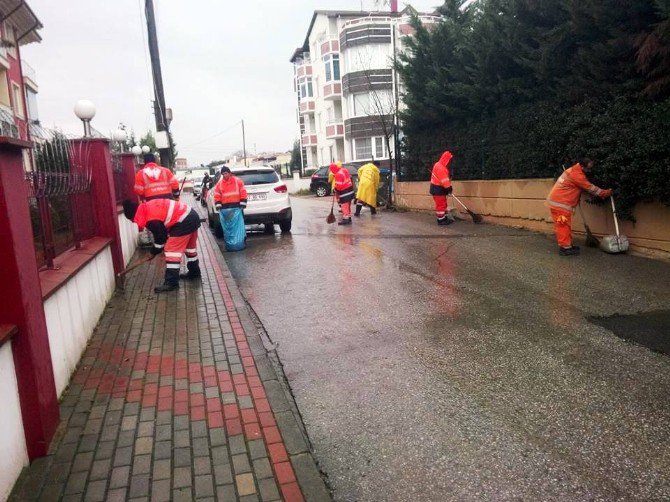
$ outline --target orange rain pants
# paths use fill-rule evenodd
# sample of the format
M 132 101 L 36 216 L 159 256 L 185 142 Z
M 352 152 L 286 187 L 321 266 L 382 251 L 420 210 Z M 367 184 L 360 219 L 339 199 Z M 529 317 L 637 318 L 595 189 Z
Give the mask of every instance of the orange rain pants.
M 555 224 L 555 231 L 557 240 L 559 247 L 568 248 L 572 246 L 571 223 L 572 213 L 567 211 L 551 208 L 551 212 L 552 218 Z

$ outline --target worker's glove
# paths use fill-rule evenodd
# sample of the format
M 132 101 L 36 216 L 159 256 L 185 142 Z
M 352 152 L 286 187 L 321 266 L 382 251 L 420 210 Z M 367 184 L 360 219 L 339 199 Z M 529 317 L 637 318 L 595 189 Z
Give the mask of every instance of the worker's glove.
M 217 212 L 221 210 L 222 208 L 222 204 L 220 203 L 216 203 L 215 206 L 215 208 Z
M 451 187 L 446 188 L 446 190 L 445 190 L 447 195 L 451 194 L 453 191 L 453 187 L 449 186 Z
M 163 252 L 163 248 L 159 248 L 155 246 L 154 246 L 150 249 L 150 253 L 155 256 L 160 254 Z
M 604 189 L 601 194 L 601 198 L 605 199 L 611 196 L 612 194 L 612 189 Z

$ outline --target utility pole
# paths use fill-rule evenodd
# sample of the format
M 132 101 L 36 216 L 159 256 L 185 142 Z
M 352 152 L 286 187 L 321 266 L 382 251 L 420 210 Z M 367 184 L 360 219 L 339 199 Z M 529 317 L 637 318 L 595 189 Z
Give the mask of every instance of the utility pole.
M 244 162 L 246 168 L 248 166 L 247 161 L 246 146 L 245 139 L 245 135 L 244 120 L 241 121 L 242 126 L 242 130 L 243 148 Z
M 168 139 L 168 148 L 159 149 L 162 164 L 168 167 L 173 167 L 172 149 L 172 140 L 169 130 L 169 126 L 165 101 L 157 37 L 153 0 L 145 0 L 145 13 L 147 22 L 148 38 L 148 42 L 152 68 L 153 85 L 155 98 L 154 103 L 154 112 L 157 132 L 166 132 Z

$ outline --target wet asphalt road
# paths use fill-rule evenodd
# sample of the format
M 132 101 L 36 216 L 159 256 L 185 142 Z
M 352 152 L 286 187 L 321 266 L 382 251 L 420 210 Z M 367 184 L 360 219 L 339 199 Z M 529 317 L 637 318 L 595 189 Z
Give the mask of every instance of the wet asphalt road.
M 321 467 L 327 475 L 336 500 L 350 501 L 507 500 L 658 500 L 670 498 L 670 357 L 619 339 L 608 330 L 586 320 L 588 316 L 627 314 L 667 309 L 670 304 L 670 263 L 629 256 L 613 256 L 587 248 L 581 257 L 558 257 L 553 241 L 542 235 L 508 228 L 464 222 L 438 228 L 428 214 L 382 212 L 372 219 L 368 211 L 349 228 L 325 224 L 329 200 L 293 197 L 294 226 L 292 235 L 251 235 L 245 252 L 225 254 L 231 271 L 274 342 Z

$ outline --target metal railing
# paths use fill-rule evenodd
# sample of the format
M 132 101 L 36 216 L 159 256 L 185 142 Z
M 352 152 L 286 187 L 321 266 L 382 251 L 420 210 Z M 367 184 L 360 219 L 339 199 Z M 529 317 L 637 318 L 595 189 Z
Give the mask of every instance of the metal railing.
M 91 171 L 88 159 L 88 145 L 84 143 L 74 143 L 59 131 L 48 131 L 35 145 L 30 154 L 30 161 L 26 167 L 25 172 L 35 248 L 39 267 L 54 268 L 55 257 L 71 248 L 79 248 L 82 241 L 95 236 L 95 218 L 91 193 Z

